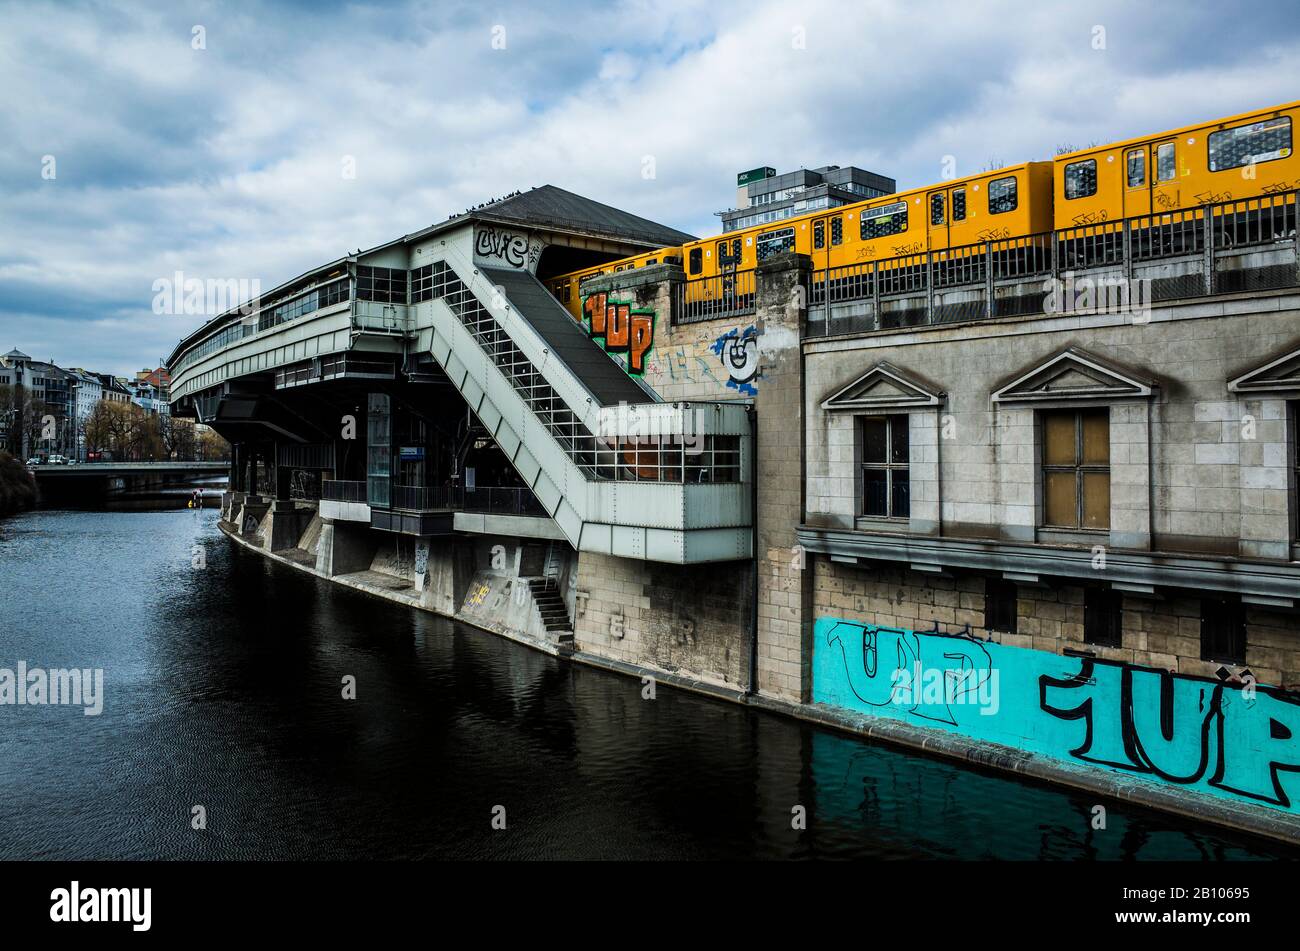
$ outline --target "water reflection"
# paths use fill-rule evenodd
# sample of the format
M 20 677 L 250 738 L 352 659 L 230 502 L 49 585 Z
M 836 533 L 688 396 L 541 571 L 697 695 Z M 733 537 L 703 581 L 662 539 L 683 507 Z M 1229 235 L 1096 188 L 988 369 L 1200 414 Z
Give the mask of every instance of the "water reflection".
M 1231 858 L 1282 854 L 1270 846 L 1194 829 L 1179 821 L 1113 804 L 1106 834 L 1090 831 L 1091 799 L 953 766 L 665 688 L 646 702 L 639 681 L 558 661 L 514 643 L 328 583 L 235 547 L 215 529 L 215 510 L 147 513 L 37 512 L 0 522 L 0 600 L 5 616 L 0 665 L 103 667 L 106 695 L 104 715 L 88 718 L 73 708 L 0 707 L 0 858 L 542 858 Z M 808 809 L 808 831 L 791 829 L 791 808 Z M 506 806 L 507 831 L 491 830 L 491 809 Z M 190 828 L 191 808 L 205 806 L 208 829 Z M 346 676 L 356 677 L 357 699 L 341 698 Z M 205 552 L 206 568 L 191 568 L 196 544 Z

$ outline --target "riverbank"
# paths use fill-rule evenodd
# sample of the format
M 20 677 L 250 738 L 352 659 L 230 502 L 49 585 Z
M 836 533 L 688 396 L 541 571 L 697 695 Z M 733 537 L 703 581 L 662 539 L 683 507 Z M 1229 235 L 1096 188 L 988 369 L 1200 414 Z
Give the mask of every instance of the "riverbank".
M 39 498 L 35 478 L 22 463 L 7 452 L 0 451 L 0 518 L 35 507 Z
M 1300 821 L 1293 816 L 1150 782 L 1137 775 L 1100 770 L 993 743 L 973 741 L 958 734 L 918 726 L 888 717 L 865 716 L 821 704 L 795 703 L 695 677 L 617 660 L 528 633 L 520 624 L 504 623 L 480 612 L 462 612 L 453 601 L 450 611 L 438 609 L 446 599 L 428 599 L 410 585 L 394 586 L 392 575 L 363 568 L 338 574 L 318 570 L 315 557 L 305 548 L 270 549 L 270 513 L 242 534 L 226 521 L 219 522 L 220 529 L 233 541 L 268 558 L 316 576 L 403 605 L 467 623 L 554 656 L 661 685 L 665 685 L 924 754 L 1057 787 L 1084 792 L 1114 804 L 1127 803 L 1295 846 L 1300 844 Z M 502 599 L 507 607 L 513 598 Z

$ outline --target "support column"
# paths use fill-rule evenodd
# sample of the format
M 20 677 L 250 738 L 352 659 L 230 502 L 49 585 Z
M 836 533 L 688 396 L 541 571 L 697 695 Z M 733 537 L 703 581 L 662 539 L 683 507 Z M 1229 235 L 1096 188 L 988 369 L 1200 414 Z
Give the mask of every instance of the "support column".
M 759 264 L 756 276 L 756 322 L 760 335 L 761 380 L 755 401 L 758 422 L 754 476 L 757 482 L 756 529 L 756 568 L 758 577 L 756 686 L 760 694 L 806 703 L 811 698 L 812 638 L 812 562 L 797 544 L 796 529 L 803 519 L 804 397 L 801 338 L 806 319 L 811 262 L 807 255 L 782 254 Z

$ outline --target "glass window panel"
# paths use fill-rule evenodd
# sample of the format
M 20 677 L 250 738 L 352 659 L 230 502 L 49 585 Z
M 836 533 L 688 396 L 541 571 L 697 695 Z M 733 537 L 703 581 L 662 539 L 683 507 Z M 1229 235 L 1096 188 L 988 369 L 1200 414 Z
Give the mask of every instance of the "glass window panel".
M 887 457 L 887 434 L 885 418 L 866 418 L 862 420 L 863 432 L 863 447 L 862 462 L 885 464 Z
M 1064 168 L 1064 193 L 1066 199 L 1075 199 L 1094 195 L 1097 190 L 1097 181 L 1096 160 L 1089 160 L 1068 164 Z
M 1108 472 L 1086 472 L 1082 473 L 1083 493 L 1083 523 L 1081 527 L 1091 529 L 1104 529 L 1109 527 L 1110 491 L 1110 478 Z
M 932 225 L 940 225 L 944 223 L 944 195 L 941 193 L 933 193 L 930 197 L 930 220 Z
M 1107 465 L 1109 461 L 1109 436 L 1108 411 L 1104 411 L 1083 413 L 1082 426 L 1083 434 L 1082 443 L 1083 455 L 1082 462 L 1087 465 Z
M 888 515 L 887 480 L 887 469 L 863 469 L 864 501 L 864 514 L 870 516 L 879 516 L 883 517 Z
M 1009 177 L 990 182 L 988 186 L 988 202 L 990 214 L 1000 214 L 1015 210 L 1018 204 L 1017 189 L 1017 180 L 1013 177 Z
M 1074 471 L 1067 472 L 1048 472 L 1044 474 L 1044 501 L 1045 523 L 1049 525 L 1069 527 L 1077 527 L 1076 475 Z
M 907 463 L 909 451 L 909 417 L 904 415 L 898 415 L 889 417 L 891 434 L 890 461 L 894 463 Z
M 910 513 L 910 488 L 909 469 L 892 469 L 891 474 L 892 487 L 891 508 L 891 516 L 898 518 L 907 518 Z
M 1046 413 L 1043 419 L 1044 445 L 1043 460 L 1045 465 L 1074 465 L 1076 461 L 1076 431 L 1074 413 Z
M 1171 142 L 1161 143 L 1157 148 L 1157 180 L 1161 182 L 1171 181 L 1176 177 L 1175 144 Z
M 1141 150 L 1135 150 L 1127 153 L 1127 183 L 1129 187 L 1137 187 L 1145 185 L 1146 176 L 1145 167 L 1145 152 Z
M 963 221 L 966 216 L 966 194 L 964 188 L 954 189 L 952 196 L 952 215 L 953 221 Z
M 1291 119 L 1284 115 L 1248 125 L 1214 132 L 1208 136 L 1208 163 L 1210 171 L 1220 171 L 1288 157 L 1291 153 Z

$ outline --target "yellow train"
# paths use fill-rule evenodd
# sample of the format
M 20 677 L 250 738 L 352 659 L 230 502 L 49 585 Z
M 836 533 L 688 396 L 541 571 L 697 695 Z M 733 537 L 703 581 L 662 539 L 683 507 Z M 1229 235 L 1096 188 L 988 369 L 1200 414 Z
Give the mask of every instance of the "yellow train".
M 911 266 L 906 256 L 1071 229 L 1086 229 L 1119 219 L 1147 217 L 1151 229 L 1205 205 L 1300 190 L 1300 166 L 1292 142 L 1300 101 L 1284 105 L 1059 155 L 1051 162 L 1030 162 L 733 232 L 557 276 L 547 284 L 575 318 L 582 319 L 582 285 L 592 277 L 676 259 L 686 270 L 688 302 L 737 294 L 740 276 L 771 255 L 789 250 L 809 255 L 816 270 L 881 260 L 889 269 Z

